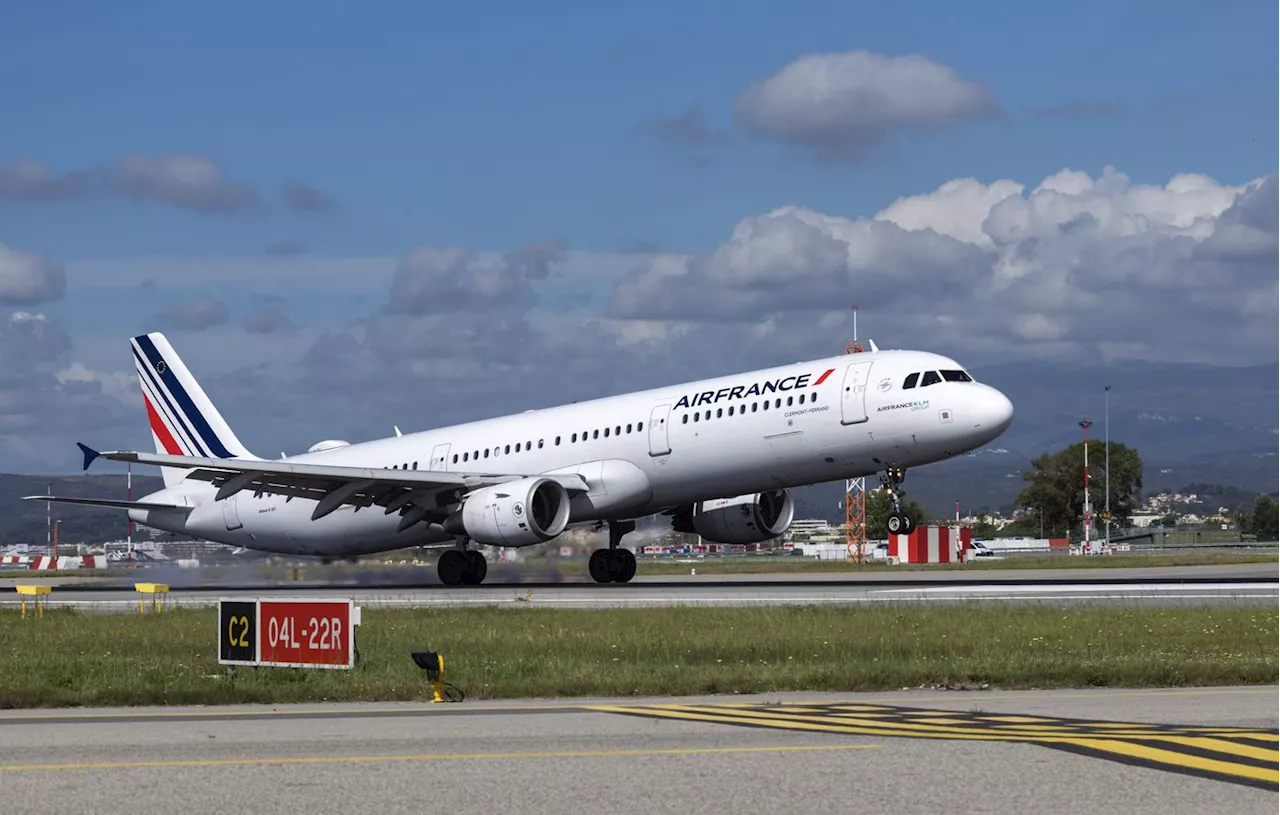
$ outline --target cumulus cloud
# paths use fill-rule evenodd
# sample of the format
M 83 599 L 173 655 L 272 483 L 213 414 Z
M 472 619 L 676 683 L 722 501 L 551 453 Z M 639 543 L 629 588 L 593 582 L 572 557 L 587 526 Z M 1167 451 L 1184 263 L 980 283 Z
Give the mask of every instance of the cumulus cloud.
M 295 210 L 309 212 L 318 212 L 330 210 L 336 208 L 336 202 L 330 197 L 315 188 L 300 181 L 292 180 L 286 180 L 282 186 L 282 191 L 286 199 Z
M 829 313 L 856 300 L 864 312 L 892 315 L 892 331 L 901 345 L 920 344 L 990 357 L 1022 356 L 1105 357 L 1118 353 L 1168 360 L 1243 358 L 1256 361 L 1274 357 L 1276 344 L 1277 180 L 1272 176 L 1241 187 L 1226 186 L 1200 174 L 1180 174 L 1163 185 L 1138 185 L 1109 167 L 1097 178 L 1070 169 L 1053 174 L 1029 191 L 1015 181 L 952 180 L 931 193 L 900 198 L 871 218 L 847 219 L 790 206 L 741 221 L 728 240 L 708 255 L 657 255 L 628 273 L 615 288 L 610 310 L 614 318 L 688 322 L 781 320 L 802 330 L 812 314 Z M 1202 326 L 1193 347 L 1183 332 L 1193 323 Z
M 295 328 L 293 321 L 279 309 L 267 306 L 253 308 L 243 316 L 241 323 L 242 327 L 248 332 L 258 334 L 266 334 L 283 333 L 291 331 Z
M 486 262 L 474 251 L 458 247 L 441 250 L 430 247 L 419 247 L 403 256 L 396 267 L 386 308 L 388 312 L 409 314 L 450 313 L 516 306 L 526 308 L 535 300 L 530 280 L 546 280 L 567 252 L 567 240 L 557 239 L 549 242 L 528 244 L 491 262 Z
M 50 262 L 34 254 L 13 250 L 0 243 L 0 305 L 17 306 L 28 306 L 59 299 L 64 296 L 66 287 L 65 272 L 61 266 Z
M 115 161 L 111 183 L 114 190 L 129 197 L 163 203 L 207 213 L 238 211 L 257 204 L 259 200 L 256 192 L 248 185 L 227 180 L 218 164 L 207 158 L 186 154 L 163 155 L 154 157 L 139 154 L 123 155 Z
M 700 105 L 692 105 L 679 115 L 657 115 L 644 120 L 636 127 L 639 132 L 669 143 L 698 146 L 705 146 L 725 144 L 729 141 L 729 134 L 713 128 L 707 123 Z
M 935 130 L 996 113 L 999 108 L 990 90 L 982 83 L 961 77 L 953 68 L 918 55 L 892 57 L 861 50 L 842 53 L 811 54 L 800 57 L 771 76 L 756 81 L 738 95 L 735 118 L 746 130 L 770 139 L 807 148 L 823 158 L 858 160 L 894 130 Z
M 21 372 L 26 373 L 63 358 L 71 347 L 71 341 L 63 325 L 43 314 L 19 311 L 10 315 L 6 321 L 0 324 L 0 375 L 10 375 Z
M 44 202 L 84 197 L 93 190 L 95 183 L 95 173 L 91 171 L 74 171 L 59 176 L 46 164 L 25 157 L 6 165 L 0 165 L 0 198 L 31 202 Z
M 226 324 L 230 318 L 229 308 L 221 301 L 215 298 L 206 297 L 176 304 L 154 315 L 152 321 L 162 327 L 180 331 L 200 331 Z

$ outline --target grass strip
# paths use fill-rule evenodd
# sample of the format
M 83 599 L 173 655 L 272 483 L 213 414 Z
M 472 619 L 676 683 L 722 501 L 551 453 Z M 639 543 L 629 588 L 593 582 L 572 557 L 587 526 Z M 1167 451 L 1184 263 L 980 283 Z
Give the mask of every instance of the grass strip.
M 16 610 L 0 613 L 0 708 L 418 700 L 430 698 L 424 677 L 408 656 L 414 650 L 438 650 L 447 656 L 448 678 L 472 699 L 825 691 L 874 691 L 933 684 L 987 683 L 998 688 L 1118 686 L 1139 687 L 1269 684 L 1277 682 L 1277 609 L 1232 607 L 1193 608 L 1002 606 L 975 603 L 935 606 L 606 609 L 366 609 L 357 637 L 360 660 L 355 670 L 229 669 L 216 663 L 216 610 L 174 608 L 159 615 L 82 614 L 71 609 L 49 609 L 43 618 L 20 619 Z
M 959 571 L 1042 569 L 1085 569 L 1128 568 L 1275 563 L 1280 564 L 1280 554 L 1226 552 L 1222 553 L 1189 552 L 1173 554 L 1122 554 L 1090 556 L 1044 555 L 1020 555 L 998 558 L 981 558 L 965 563 L 891 565 L 882 561 L 873 561 L 863 564 L 852 564 L 843 560 L 832 561 L 803 557 L 707 558 L 700 560 L 690 558 L 682 561 L 641 559 L 637 575 L 665 575 L 688 574 L 690 569 L 696 569 L 699 574 L 802 573 L 850 572 Z

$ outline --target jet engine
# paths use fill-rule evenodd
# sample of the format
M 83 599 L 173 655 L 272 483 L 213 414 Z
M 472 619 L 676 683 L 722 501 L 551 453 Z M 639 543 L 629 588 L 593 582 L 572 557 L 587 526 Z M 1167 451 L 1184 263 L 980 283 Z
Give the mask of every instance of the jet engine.
M 542 477 L 529 477 L 477 490 L 464 497 L 461 508 L 447 519 L 442 526 L 451 534 L 463 534 L 478 544 L 517 547 L 543 543 L 561 534 L 567 526 L 570 513 L 570 500 L 566 488 L 558 481 Z
M 676 531 L 700 535 L 704 540 L 715 543 L 734 544 L 758 543 L 774 538 L 787 532 L 794 516 L 794 502 L 788 490 L 775 491 L 701 502 L 676 513 L 672 526 Z

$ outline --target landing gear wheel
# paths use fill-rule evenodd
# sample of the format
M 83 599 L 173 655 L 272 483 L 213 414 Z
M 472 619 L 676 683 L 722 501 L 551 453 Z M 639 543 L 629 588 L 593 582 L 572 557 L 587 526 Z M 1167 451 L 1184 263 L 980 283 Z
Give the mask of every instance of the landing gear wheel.
M 614 583 L 628 583 L 634 576 L 637 568 L 635 556 L 630 550 L 624 549 L 609 550 L 609 574 Z
M 462 584 L 470 566 L 463 552 L 456 550 L 448 550 L 440 555 L 437 567 L 438 575 L 442 583 L 447 586 L 457 586 Z
M 467 563 L 467 568 L 463 575 L 463 582 L 469 585 L 477 585 L 482 583 L 487 573 L 487 562 L 481 552 L 476 550 L 469 550 L 464 553 Z
M 906 517 L 898 513 L 893 513 L 888 517 L 887 526 L 889 534 L 894 535 L 899 534 L 903 534 L 903 526 L 909 521 Z
M 588 566 L 590 575 L 595 582 L 602 584 L 612 582 L 611 555 L 611 550 L 603 549 L 597 549 L 590 554 Z
M 887 523 L 889 534 L 894 535 L 909 535 L 915 528 L 915 522 L 907 515 L 900 513 L 894 513 L 889 516 Z

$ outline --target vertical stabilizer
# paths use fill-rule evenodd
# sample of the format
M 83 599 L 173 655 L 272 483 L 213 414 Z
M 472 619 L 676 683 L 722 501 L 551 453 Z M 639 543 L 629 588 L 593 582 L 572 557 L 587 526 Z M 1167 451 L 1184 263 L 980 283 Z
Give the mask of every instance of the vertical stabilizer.
M 141 385 L 149 424 L 157 452 L 173 455 L 261 460 L 248 451 L 239 440 L 162 333 L 151 333 L 132 338 L 131 344 L 135 365 Z M 171 486 L 182 480 L 187 470 L 161 467 L 165 486 Z

